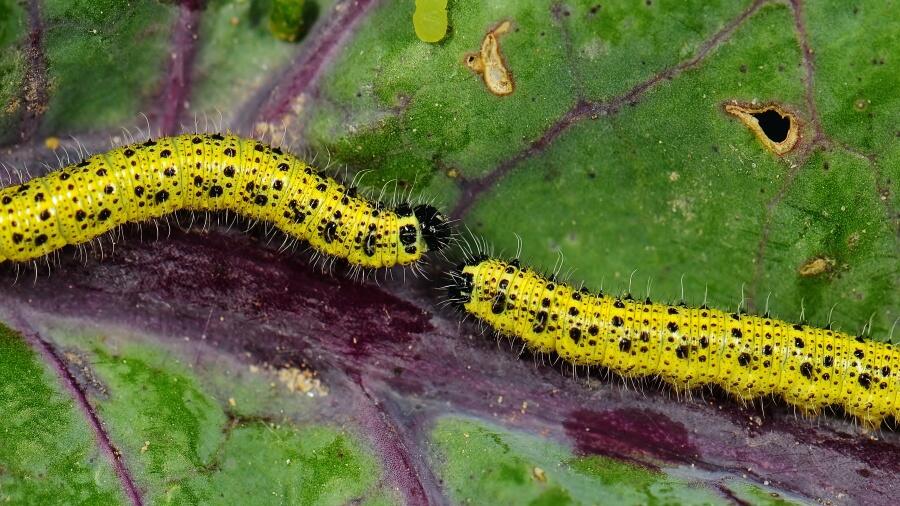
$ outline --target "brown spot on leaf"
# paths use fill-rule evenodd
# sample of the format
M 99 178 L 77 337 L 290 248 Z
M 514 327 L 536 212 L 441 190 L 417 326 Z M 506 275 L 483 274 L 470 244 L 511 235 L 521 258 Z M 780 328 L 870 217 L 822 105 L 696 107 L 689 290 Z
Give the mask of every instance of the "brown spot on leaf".
M 834 268 L 835 260 L 827 257 L 816 257 L 807 261 L 799 267 L 798 271 L 801 276 L 806 277 L 811 277 L 819 275 L 823 273 L 829 272 Z
M 514 90 L 513 80 L 502 55 L 498 37 L 509 32 L 512 24 L 508 21 L 504 21 L 486 34 L 479 52 L 466 53 L 463 63 L 477 74 L 481 75 L 488 89 L 497 96 L 505 96 L 511 94 Z
M 748 104 L 730 103 L 725 105 L 725 111 L 735 116 L 750 129 L 767 149 L 780 156 L 790 152 L 796 145 L 800 138 L 800 125 L 796 115 L 775 104 L 763 106 L 756 106 Z

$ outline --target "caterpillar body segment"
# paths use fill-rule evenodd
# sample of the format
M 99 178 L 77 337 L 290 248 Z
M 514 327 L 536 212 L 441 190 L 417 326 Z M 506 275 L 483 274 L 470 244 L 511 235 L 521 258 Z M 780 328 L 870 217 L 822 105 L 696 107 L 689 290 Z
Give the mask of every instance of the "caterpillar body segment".
M 468 261 L 453 273 L 449 300 L 500 333 L 519 338 L 536 352 L 555 353 L 572 364 L 602 366 L 624 377 L 659 377 L 680 390 L 715 384 L 742 400 L 777 394 L 806 413 L 819 413 L 824 406 L 838 405 L 868 426 L 877 426 L 885 417 L 900 415 L 900 350 L 889 344 L 858 338 L 826 328 L 817 328 L 763 316 L 729 313 L 705 307 L 695 308 L 597 294 L 549 279 L 517 262 L 487 258 Z
M 253 139 L 221 134 L 187 134 L 132 144 L 88 157 L 84 160 L 30 181 L 0 189 L 0 260 L 30 261 L 69 245 L 85 243 L 122 224 L 158 218 L 181 209 L 205 211 L 229 210 L 252 220 L 271 222 L 288 235 L 306 241 L 319 253 L 343 259 L 356 267 L 375 268 L 413 264 L 427 252 L 441 249 L 449 242 L 451 230 L 444 216 L 431 206 L 401 204 L 391 209 L 356 195 L 356 191 L 320 174 L 301 159 Z

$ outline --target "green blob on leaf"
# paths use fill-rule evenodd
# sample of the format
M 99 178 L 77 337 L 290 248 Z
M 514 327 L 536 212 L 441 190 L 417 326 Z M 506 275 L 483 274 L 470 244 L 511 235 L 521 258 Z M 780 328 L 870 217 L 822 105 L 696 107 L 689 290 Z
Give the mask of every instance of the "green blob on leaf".
M 413 22 L 416 34 L 419 39 L 425 42 L 437 42 L 444 38 L 446 34 L 448 25 L 447 6 L 447 0 L 416 0 L 416 10 L 413 16 Z
M 304 14 L 305 0 L 273 0 L 270 15 L 269 26 L 274 36 L 279 39 L 290 42 L 294 42 L 298 40 L 302 34 L 304 26 Z

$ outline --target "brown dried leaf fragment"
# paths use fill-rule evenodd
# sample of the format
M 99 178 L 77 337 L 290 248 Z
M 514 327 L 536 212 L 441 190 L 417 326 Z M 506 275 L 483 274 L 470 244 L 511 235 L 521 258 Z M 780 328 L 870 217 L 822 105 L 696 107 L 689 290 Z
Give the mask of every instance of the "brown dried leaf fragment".
M 499 36 L 508 33 L 511 27 L 510 21 L 504 21 L 495 28 L 487 33 L 482 43 L 480 52 L 466 53 L 464 61 L 465 65 L 477 74 L 482 75 L 485 84 L 492 93 L 498 96 L 505 96 L 511 94 L 514 90 L 514 84 L 501 52 L 499 41 Z
M 800 138 L 800 124 L 796 115 L 776 104 L 757 106 L 746 104 L 730 103 L 725 105 L 725 111 L 741 120 L 758 138 L 765 148 L 780 156 L 787 154 L 795 147 Z
M 816 257 L 809 260 L 800 266 L 798 270 L 799 274 L 803 277 L 812 277 L 832 270 L 835 264 L 835 260 L 827 257 Z

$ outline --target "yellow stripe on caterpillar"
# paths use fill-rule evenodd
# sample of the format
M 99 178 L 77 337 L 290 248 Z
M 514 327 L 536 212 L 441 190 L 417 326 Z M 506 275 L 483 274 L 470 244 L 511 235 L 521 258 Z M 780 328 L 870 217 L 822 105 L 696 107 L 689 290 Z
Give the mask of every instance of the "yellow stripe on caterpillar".
M 591 293 L 547 278 L 517 262 L 486 258 L 467 261 L 452 274 L 449 301 L 501 333 L 518 338 L 538 353 L 555 353 L 572 364 L 604 367 L 624 377 L 659 377 L 677 389 L 690 389 L 709 384 L 718 385 L 741 400 L 776 394 L 805 412 L 817 413 L 825 406 L 838 405 L 868 426 L 877 426 L 886 417 L 900 415 L 900 349 L 889 344 L 858 338 L 827 328 L 816 328 L 763 316 L 729 313 L 705 307 L 675 306 Z
M 30 261 L 69 245 L 83 244 L 122 224 L 161 217 L 177 210 L 229 210 L 250 219 L 271 222 L 288 235 L 308 242 L 317 252 L 346 260 L 351 265 L 368 268 L 415 264 L 426 252 L 442 249 L 449 242 L 451 231 L 446 219 L 433 206 L 401 204 L 391 209 L 356 195 L 355 190 L 319 174 L 303 160 L 256 140 L 221 134 L 185 134 L 128 145 L 89 157 L 82 161 L 21 184 L 0 189 L 0 260 Z

